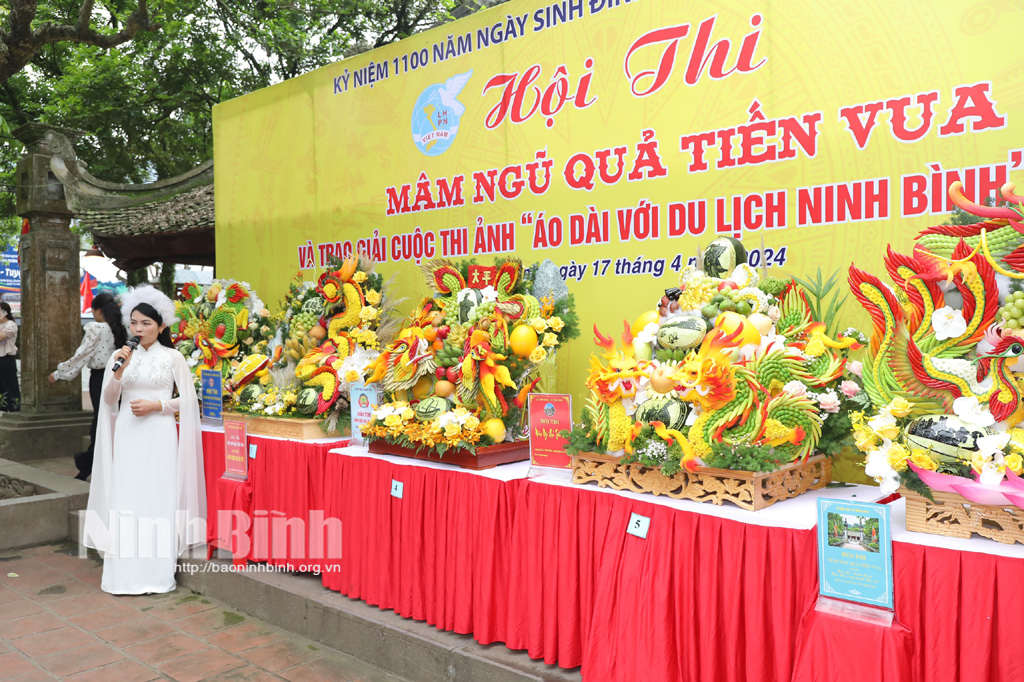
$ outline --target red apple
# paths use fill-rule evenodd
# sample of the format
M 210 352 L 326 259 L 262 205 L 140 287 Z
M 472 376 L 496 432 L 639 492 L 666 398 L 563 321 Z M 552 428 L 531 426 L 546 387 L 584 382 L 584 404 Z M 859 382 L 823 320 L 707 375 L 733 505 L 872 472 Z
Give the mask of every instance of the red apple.
M 446 375 L 446 368 L 442 367 L 437 367 L 435 372 L 437 379 L 441 380 L 445 379 Z
M 719 284 L 718 291 L 720 292 L 731 289 L 732 290 L 738 290 L 739 286 L 735 282 L 729 281 L 724 281 Z
M 450 332 L 450 326 L 445 325 L 437 329 L 437 337 L 443 340 L 449 336 Z
M 222 338 L 226 332 L 226 326 L 222 323 L 217 326 L 215 330 L 215 338 Z
M 453 383 L 457 383 L 459 381 L 461 373 L 461 368 L 457 366 L 447 368 L 446 376 L 448 380 Z

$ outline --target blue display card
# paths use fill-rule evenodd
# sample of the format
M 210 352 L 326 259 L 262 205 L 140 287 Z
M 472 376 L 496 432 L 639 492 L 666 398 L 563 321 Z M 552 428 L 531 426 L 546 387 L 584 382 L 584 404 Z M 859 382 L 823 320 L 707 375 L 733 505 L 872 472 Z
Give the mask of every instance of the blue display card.
M 223 378 L 221 372 L 216 370 L 202 369 L 200 373 L 202 409 L 202 419 L 207 422 L 222 423 L 223 396 Z
M 882 504 L 864 503 L 818 498 L 818 511 L 819 592 L 821 596 L 851 601 L 888 609 L 893 609 L 893 577 L 889 506 Z

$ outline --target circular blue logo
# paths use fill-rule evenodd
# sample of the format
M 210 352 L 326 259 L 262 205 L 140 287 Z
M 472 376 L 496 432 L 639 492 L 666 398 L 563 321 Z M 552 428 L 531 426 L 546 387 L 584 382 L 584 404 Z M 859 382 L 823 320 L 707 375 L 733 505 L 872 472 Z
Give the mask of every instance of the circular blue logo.
M 418 149 L 427 156 L 439 156 L 449 149 L 453 143 L 457 134 L 461 117 L 466 107 L 457 99 L 472 74 L 472 70 L 466 73 L 454 76 L 442 84 L 434 84 L 425 89 L 418 98 L 412 111 L 411 129 L 413 140 Z

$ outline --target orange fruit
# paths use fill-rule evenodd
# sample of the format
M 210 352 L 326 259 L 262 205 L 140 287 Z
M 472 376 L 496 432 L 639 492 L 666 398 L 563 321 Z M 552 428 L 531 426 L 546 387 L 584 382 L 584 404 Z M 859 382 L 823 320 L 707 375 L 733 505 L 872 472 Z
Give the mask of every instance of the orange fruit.
M 438 380 L 434 386 L 434 394 L 441 397 L 447 398 L 453 395 L 455 391 L 455 386 L 453 383 L 446 380 Z

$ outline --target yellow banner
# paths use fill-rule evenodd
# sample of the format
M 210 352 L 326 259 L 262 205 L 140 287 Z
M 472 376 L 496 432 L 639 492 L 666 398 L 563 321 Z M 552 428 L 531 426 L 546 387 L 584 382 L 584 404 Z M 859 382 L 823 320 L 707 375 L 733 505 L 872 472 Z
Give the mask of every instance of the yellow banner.
M 739 236 L 749 249 L 749 263 L 774 275 L 830 273 L 852 263 L 878 273 L 885 244 L 907 251 L 917 230 L 943 221 L 952 209 L 944 190 L 959 178 L 973 200 L 993 193 L 1023 166 L 1024 77 L 1014 58 L 1022 12 L 998 3 L 874 2 L 679 2 L 672 0 L 518 0 L 217 106 L 214 111 L 218 275 L 249 281 L 266 301 L 279 299 L 296 273 L 313 280 L 330 256 L 366 250 L 386 275 L 397 273 L 398 294 L 414 301 L 428 292 L 416 264 L 433 257 L 472 258 L 489 263 L 498 254 L 515 253 L 528 265 L 548 257 L 558 264 L 576 298 L 586 336 L 559 351 L 552 391 L 572 393 L 580 405 L 593 325 L 617 336 L 623 322 L 651 308 L 703 246 L 719 235 Z M 846 314 L 852 324 L 868 325 L 851 297 Z

